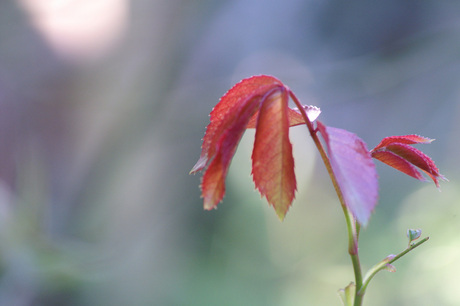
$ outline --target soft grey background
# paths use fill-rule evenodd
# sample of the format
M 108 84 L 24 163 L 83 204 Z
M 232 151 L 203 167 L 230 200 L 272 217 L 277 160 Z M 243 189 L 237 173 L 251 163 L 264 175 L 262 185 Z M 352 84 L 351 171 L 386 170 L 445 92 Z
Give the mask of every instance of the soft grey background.
M 217 211 L 203 211 L 198 187 L 200 175 L 187 175 L 200 153 L 201 142 L 212 106 L 236 81 L 254 74 L 273 74 L 287 84 L 305 104 L 321 106 L 323 123 L 356 132 L 371 148 L 388 135 L 416 133 L 437 139 L 434 143 L 418 147 L 431 156 L 449 180 L 439 193 L 432 183 L 418 182 L 378 163 L 381 199 L 368 227 L 362 232 L 360 248 L 364 269 L 406 247 L 406 228 L 421 228 L 431 241 L 396 263 L 397 273 L 380 273 L 371 284 L 364 301 L 371 305 L 460 305 L 460 253 L 459 125 L 460 112 L 460 2 L 427 0 L 347 1 L 288 0 L 284 1 L 239 0 L 227 1 L 191 0 L 89 0 L 45 1 L 21 0 L 0 3 L 0 305 L 341 305 L 336 292 L 354 279 L 347 251 L 345 223 L 331 184 L 304 127 L 291 129 L 299 187 L 296 199 L 283 224 L 255 191 L 250 177 L 251 132 L 245 135 L 232 164 L 227 183 L 227 195 Z

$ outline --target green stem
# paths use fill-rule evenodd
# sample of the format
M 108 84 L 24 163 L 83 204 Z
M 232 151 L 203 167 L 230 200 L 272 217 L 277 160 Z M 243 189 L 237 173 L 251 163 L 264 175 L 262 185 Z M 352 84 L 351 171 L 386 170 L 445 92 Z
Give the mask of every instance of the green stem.
M 292 91 L 288 90 L 291 97 L 301 113 L 310 133 L 311 136 L 318 150 L 332 182 L 342 207 L 346 221 L 348 233 L 348 250 L 353 266 L 355 276 L 356 290 L 354 305 L 358 306 L 362 304 L 362 296 L 358 297 L 357 293 L 360 292 L 363 284 L 362 272 L 358 252 L 358 242 L 360 226 L 347 208 L 343 195 L 332 168 L 330 161 L 317 134 L 317 130 L 314 128 L 312 123 L 309 119 L 302 105 Z
M 387 265 L 392 263 L 394 262 L 414 249 L 424 243 L 429 239 L 429 237 L 425 237 L 425 238 L 414 244 L 410 244 L 406 249 L 395 256 L 388 257 L 383 260 L 374 266 L 367 272 L 365 277 L 364 278 L 363 285 L 360 289 L 356 291 L 358 295 L 359 295 L 363 296 L 368 285 L 372 278 L 380 271 L 384 269 Z
M 406 249 L 395 256 L 389 256 L 377 264 L 368 271 L 363 279 L 360 261 L 358 251 L 358 242 L 360 229 L 360 225 L 353 216 L 347 207 L 341 190 L 332 168 L 330 161 L 317 134 L 317 129 L 314 128 L 312 123 L 309 119 L 303 107 L 293 92 L 288 89 L 290 97 L 291 97 L 298 108 L 307 126 L 311 136 L 318 150 L 332 182 L 342 207 L 346 222 L 348 233 L 348 252 L 351 258 L 352 263 L 355 276 L 355 285 L 356 287 L 353 305 L 358 306 L 362 305 L 364 295 L 368 285 L 371 280 L 377 273 L 409 252 L 427 241 L 430 237 L 427 237 L 414 244 L 410 244 L 407 249 Z

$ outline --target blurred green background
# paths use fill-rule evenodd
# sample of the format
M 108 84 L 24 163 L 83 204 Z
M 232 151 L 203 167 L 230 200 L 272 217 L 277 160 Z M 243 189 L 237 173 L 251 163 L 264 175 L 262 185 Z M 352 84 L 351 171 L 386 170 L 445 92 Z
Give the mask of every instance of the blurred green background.
M 187 175 L 197 159 L 210 110 L 235 82 L 250 75 L 271 74 L 285 82 L 303 103 L 321 106 L 323 123 L 356 132 L 372 148 L 385 136 L 415 133 L 437 139 L 433 144 L 418 147 L 431 156 L 451 182 L 441 184 L 441 194 L 432 183 L 421 183 L 378 163 L 381 199 L 367 229 L 363 230 L 359 247 L 364 270 L 388 255 L 406 248 L 406 228 L 421 228 L 430 241 L 396 263 L 397 273 L 379 273 L 369 287 L 365 300 L 369 305 L 460 305 L 460 177 L 459 173 L 460 89 L 460 2 L 427 0 L 349 1 L 290 0 L 282 1 L 243 0 L 223 1 L 197 0 L 63 0 L 47 1 L 19 0 L 0 2 L 0 305 L 341 305 L 336 291 L 354 279 L 347 251 L 345 223 L 337 198 L 304 126 L 291 129 L 299 188 L 295 201 L 284 222 L 280 222 L 273 211 L 254 190 L 249 171 L 253 131 L 247 131 L 233 161 L 227 181 L 227 195 L 217 211 L 203 211 L 199 188 L 200 175 Z

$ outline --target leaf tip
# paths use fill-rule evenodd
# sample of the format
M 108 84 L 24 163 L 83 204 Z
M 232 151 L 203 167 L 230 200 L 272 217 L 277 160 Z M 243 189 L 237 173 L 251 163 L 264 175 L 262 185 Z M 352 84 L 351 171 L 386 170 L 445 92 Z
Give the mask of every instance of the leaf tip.
M 199 160 L 198 160 L 189 173 L 190 174 L 194 174 L 205 168 L 206 165 L 208 160 L 207 156 L 200 156 Z
M 286 214 L 282 214 L 277 212 L 278 220 L 279 218 L 280 222 L 283 222 L 285 218 Z
M 223 201 L 223 194 L 222 197 L 216 197 L 202 196 L 203 200 L 203 206 L 204 210 L 211 211 L 209 210 L 217 209 L 218 204 Z

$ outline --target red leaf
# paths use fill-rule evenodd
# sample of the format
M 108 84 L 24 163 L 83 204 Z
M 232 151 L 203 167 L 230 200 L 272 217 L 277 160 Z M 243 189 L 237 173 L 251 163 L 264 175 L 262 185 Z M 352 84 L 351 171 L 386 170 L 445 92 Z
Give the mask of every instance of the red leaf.
M 240 111 L 227 130 L 223 132 L 216 147 L 217 151 L 203 176 L 201 186 L 202 192 L 202 196 L 204 200 L 204 208 L 209 210 L 215 207 L 222 199 L 225 193 L 225 178 L 232 158 L 236 150 L 238 144 L 246 128 L 246 125 L 251 115 L 256 111 L 259 106 L 259 101 L 255 99 L 251 99 Z
M 406 144 L 395 143 L 395 144 L 386 145 L 386 149 L 400 156 L 412 164 L 429 173 L 434 174 L 438 174 L 438 169 L 432 159 L 425 154 L 419 150 Z
M 253 161 L 253 176 L 256 187 L 275 209 L 279 217 L 283 219 L 293 200 L 296 187 L 291 143 L 289 141 L 289 126 L 304 123 L 301 113 L 288 108 L 289 90 L 278 80 L 269 76 L 258 76 L 241 81 L 228 91 L 212 111 L 210 116 L 211 121 L 207 128 L 203 141 L 201 156 L 190 173 L 194 173 L 207 167 L 202 180 L 201 186 L 205 209 L 212 209 L 221 201 L 225 193 L 225 180 L 231 160 L 238 144 L 248 124 L 256 124 L 256 129 L 255 143 L 252 157 Z M 312 107 L 306 107 L 312 120 L 316 119 L 320 112 L 318 108 Z
M 377 203 L 378 191 L 378 183 L 376 169 L 366 145 L 359 137 L 352 133 L 345 130 L 326 126 L 318 121 L 317 124 L 319 130 L 326 143 L 331 166 L 340 188 L 346 205 L 358 222 L 363 225 L 366 225 Z
M 419 180 L 426 180 L 417 169 L 410 163 L 408 161 L 392 152 L 386 151 L 376 151 L 372 153 L 372 157 L 392 167 L 401 171 L 402 172 Z
M 192 169 L 190 173 L 194 173 L 205 168 L 208 163 L 215 155 L 219 148 L 218 144 L 224 132 L 229 129 L 235 124 L 235 120 L 240 116 L 245 105 L 250 102 L 261 103 L 268 92 L 277 88 L 282 88 L 283 84 L 274 77 L 266 76 L 255 76 L 241 81 L 235 85 L 222 97 L 217 105 L 212 110 L 210 116 L 210 123 L 207 127 L 205 135 L 203 139 L 202 150 L 199 160 Z M 253 115 L 258 108 L 256 108 L 250 115 L 249 119 Z M 243 122 L 244 130 L 248 122 Z
M 374 151 L 384 147 L 392 143 L 412 144 L 423 143 L 430 143 L 434 140 L 429 138 L 428 138 L 412 134 L 414 135 L 410 135 L 394 136 L 386 137 L 371 151 Z
M 420 180 L 424 180 L 423 176 L 413 166 L 417 167 L 427 174 L 434 182 L 439 189 L 439 183 L 438 179 L 446 180 L 444 176 L 440 174 L 438 169 L 432 159 L 419 150 L 409 145 L 411 144 L 424 143 L 429 143 L 434 140 L 416 135 L 405 135 L 403 136 L 393 136 L 384 138 L 371 152 L 373 157 L 408 175 Z M 396 162 L 398 157 L 405 162 L 400 161 Z
M 257 122 L 254 147 L 252 155 L 253 166 L 252 173 L 255 184 L 261 195 L 266 197 L 268 202 L 273 206 L 277 214 L 282 221 L 293 200 L 296 188 L 296 182 L 294 170 L 294 162 L 292 154 L 292 146 L 289 140 L 288 97 L 288 91 L 284 90 L 272 94 L 265 100 L 259 112 L 259 116 Z
M 212 209 L 221 201 L 225 193 L 225 179 L 237 146 L 246 128 L 256 128 L 255 141 L 252 157 L 253 165 L 252 174 L 256 187 L 274 208 L 278 216 L 283 219 L 293 200 L 296 189 L 296 184 L 292 146 L 289 140 L 289 127 L 305 123 L 301 114 L 298 110 L 290 109 L 288 105 L 290 90 L 277 79 L 270 76 L 255 76 L 241 81 L 230 89 L 220 100 L 210 114 L 210 123 L 207 127 L 202 146 L 202 151 L 199 159 L 190 173 L 194 173 L 207 167 L 202 180 L 201 186 L 205 209 Z M 320 109 L 312 106 L 303 106 L 310 120 L 314 121 L 320 113 Z

